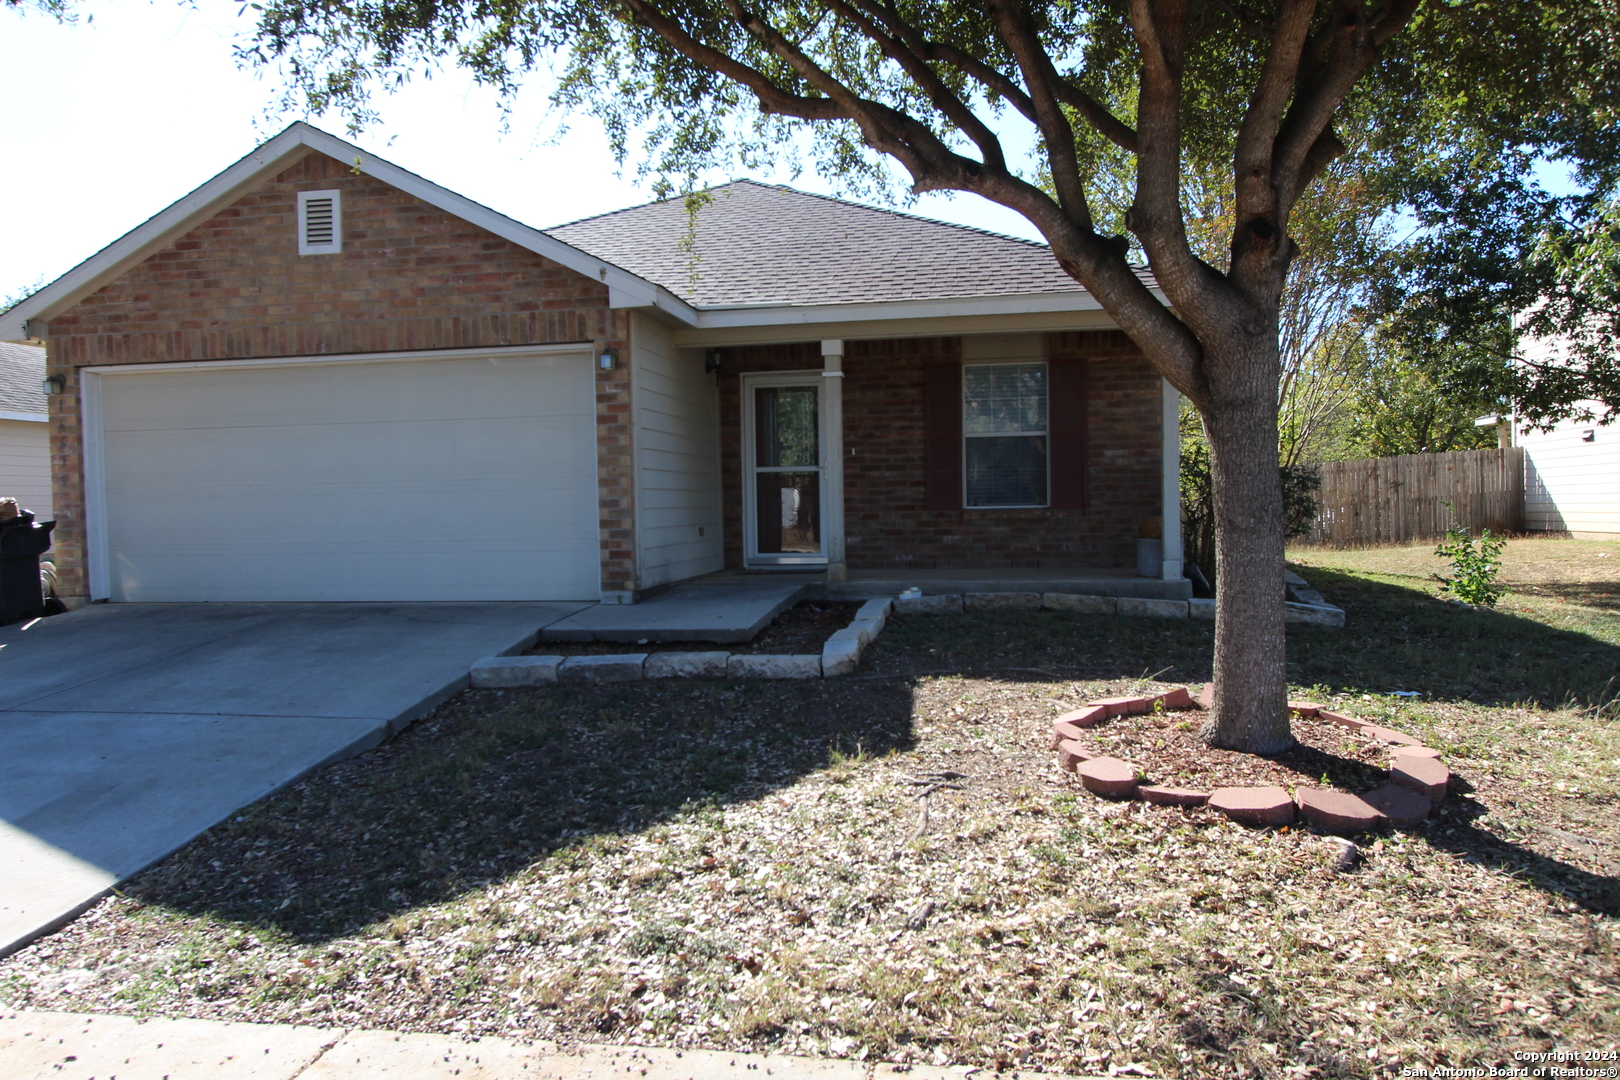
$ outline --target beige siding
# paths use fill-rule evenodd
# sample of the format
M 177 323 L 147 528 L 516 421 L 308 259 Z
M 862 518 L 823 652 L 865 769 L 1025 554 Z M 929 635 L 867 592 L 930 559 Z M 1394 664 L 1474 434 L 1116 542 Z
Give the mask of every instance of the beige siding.
M 723 568 L 719 447 L 719 405 L 714 376 L 705 374 L 701 350 L 674 348 L 669 330 L 651 319 L 637 315 L 632 325 L 632 365 L 636 460 L 636 518 L 640 586 L 647 589 Z
M 1620 536 L 1620 420 L 1605 427 L 1593 422 L 1565 422 L 1546 433 L 1533 430 L 1519 435 L 1518 442 L 1526 449 L 1525 511 L 1526 529 Z
M 47 422 L 0 420 L 0 497 L 15 496 L 23 508 L 34 511 L 38 521 L 50 520 L 54 516 L 50 478 L 50 455 Z

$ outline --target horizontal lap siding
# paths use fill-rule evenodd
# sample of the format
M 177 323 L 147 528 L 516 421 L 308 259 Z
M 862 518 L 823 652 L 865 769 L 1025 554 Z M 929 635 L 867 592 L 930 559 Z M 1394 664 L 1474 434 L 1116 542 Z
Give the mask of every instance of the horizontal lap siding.
M 666 330 L 652 320 L 636 317 L 632 330 L 637 451 L 637 531 L 639 539 L 640 588 L 649 588 L 720 569 L 723 565 L 719 482 L 718 405 L 713 377 L 704 373 L 701 353 L 675 349 Z
M 51 520 L 53 511 L 50 476 L 50 454 L 48 425 L 42 422 L 0 420 L 0 498 L 15 497 L 23 509 L 34 511 L 37 521 Z
M 628 348 L 628 316 L 608 308 L 608 287 L 438 209 L 334 159 L 313 152 L 49 322 L 49 370 L 67 377 L 69 390 L 52 398 L 51 434 L 64 594 L 84 594 L 84 501 L 79 366 L 389 352 L 579 342 L 590 348 Z M 628 370 L 595 372 L 602 584 L 609 591 L 634 588 L 632 458 Z M 342 191 L 343 252 L 300 257 L 296 239 L 296 195 L 316 188 Z
M 1620 422 L 1604 427 L 1592 422 L 1564 422 L 1547 433 L 1532 431 L 1520 437 L 1525 453 L 1525 528 L 1529 530 L 1563 531 L 1620 534 Z M 1583 439 L 1587 430 L 1594 434 L 1591 443 Z

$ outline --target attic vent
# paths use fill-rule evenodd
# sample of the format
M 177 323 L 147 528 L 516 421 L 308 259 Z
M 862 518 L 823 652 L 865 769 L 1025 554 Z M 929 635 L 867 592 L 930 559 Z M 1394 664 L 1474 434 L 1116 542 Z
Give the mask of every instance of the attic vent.
M 342 230 L 340 192 L 336 190 L 299 192 L 297 197 L 299 242 L 299 255 L 338 253 L 342 251 Z

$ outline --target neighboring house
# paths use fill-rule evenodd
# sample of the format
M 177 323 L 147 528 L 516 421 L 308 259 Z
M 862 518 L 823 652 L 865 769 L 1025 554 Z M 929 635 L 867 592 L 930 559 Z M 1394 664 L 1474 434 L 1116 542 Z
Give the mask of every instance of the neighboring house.
M 1603 426 L 1594 421 L 1562 421 L 1546 432 L 1520 425 L 1514 441 L 1525 450 L 1524 518 L 1526 530 L 1566 532 L 1583 539 L 1620 540 L 1620 422 Z M 1588 402 L 1599 417 L 1603 410 L 1594 402 Z
M 30 345 L 0 342 L 0 497 L 15 496 L 23 508 L 34 512 L 39 522 L 52 519 L 51 464 L 47 397 L 42 388 L 46 363 L 45 349 Z
M 1159 579 L 1118 577 L 1120 590 L 1181 597 L 1176 394 L 1042 245 L 757 183 L 726 184 L 693 216 L 679 199 L 536 231 L 300 122 L 0 318 L 0 339 L 44 342 L 65 390 L 50 399 L 56 431 L 59 594 L 119 601 L 432 600 L 634 600 L 648 589 L 722 569 L 826 568 L 827 576 L 1038 567 L 1134 574 L 1138 526 L 1160 516 L 1169 527 Z
M 1561 421 L 1546 432 L 1515 419 L 1510 430 L 1511 443 L 1524 449 L 1524 519 L 1526 531 L 1566 532 L 1583 539 L 1620 540 L 1620 420 L 1603 426 L 1595 421 Z M 1543 364 L 1561 362 L 1562 347 L 1559 339 L 1522 338 L 1520 346 L 1528 358 Z M 1604 408 L 1595 401 L 1576 403 L 1602 417 Z

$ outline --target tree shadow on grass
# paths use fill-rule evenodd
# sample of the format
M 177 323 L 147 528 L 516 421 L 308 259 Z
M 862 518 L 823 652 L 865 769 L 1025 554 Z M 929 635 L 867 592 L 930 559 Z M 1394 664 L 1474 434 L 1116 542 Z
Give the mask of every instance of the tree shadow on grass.
M 1395 690 L 1416 690 L 1426 699 L 1535 704 L 1548 708 L 1599 706 L 1615 693 L 1610 681 L 1620 669 L 1620 624 L 1613 642 L 1502 611 L 1459 607 L 1419 589 L 1313 568 L 1311 582 L 1348 613 L 1343 629 L 1291 623 L 1288 629 L 1288 678 L 1295 686 L 1322 686 L 1338 692 L 1386 694 Z M 870 660 L 873 670 L 891 672 L 942 670 L 981 671 L 1042 669 L 1063 678 L 1109 681 L 1153 677 L 1172 682 L 1207 682 L 1212 672 L 1212 623 L 1190 620 L 1072 615 L 1049 612 L 987 612 L 972 616 L 896 619 L 874 647 Z
M 1620 672 L 1620 646 L 1589 634 L 1556 628 L 1509 612 L 1462 608 L 1416 588 L 1312 569 L 1311 582 L 1348 613 L 1344 629 L 1292 624 L 1288 630 L 1289 681 L 1297 686 L 1320 686 L 1339 693 L 1384 695 L 1395 690 L 1419 690 L 1425 699 L 1597 709 L 1613 701 L 1615 672 Z M 993 675 L 996 662 L 1048 669 L 1053 677 L 1121 681 L 1154 674 L 1167 681 L 1207 681 L 1213 668 L 1211 624 L 1140 618 L 1077 618 L 1049 613 L 985 613 L 977 633 L 967 620 L 899 620 L 878 644 L 876 662 L 894 671 L 972 662 L 975 636 L 982 635 L 991 647 L 978 653 L 985 675 Z M 1453 798 L 1442 803 L 1433 817 L 1408 831 L 1459 858 L 1502 870 L 1597 914 L 1620 915 L 1620 877 L 1588 871 L 1501 837 L 1475 823 L 1492 808 L 1478 800 Z M 1304 775 L 1354 776 L 1353 763 L 1324 762 Z M 1470 792 L 1466 778 L 1453 775 L 1453 792 Z
M 277 930 L 305 942 L 325 941 L 414 908 L 445 902 L 518 873 L 540 858 L 597 837 L 646 830 L 672 818 L 766 795 L 845 757 L 880 756 L 912 746 L 910 690 L 905 684 L 816 682 L 655 682 L 577 691 L 468 692 L 381 748 L 324 770 L 215 827 L 124 887 L 127 895 L 146 903 Z
M 907 671 L 1046 672 L 1050 679 L 1203 681 L 1210 676 L 1209 623 L 1022 612 L 896 621 L 871 651 L 864 678 L 793 683 L 657 682 L 581 691 L 470 692 L 382 748 L 330 768 L 244 811 L 132 881 L 124 891 L 145 902 L 277 930 L 307 942 L 327 940 L 423 905 L 446 902 L 513 875 L 548 854 L 604 836 L 639 831 L 713 805 L 757 799 L 847 755 L 880 754 L 913 746 L 913 696 Z M 1455 608 L 1418 590 L 1315 570 L 1312 581 L 1349 612 L 1346 628 L 1289 627 L 1290 680 L 1350 692 L 1423 691 L 1426 698 L 1538 702 L 1549 707 L 1598 702 L 1620 663 L 1620 646 L 1509 614 Z M 1617 883 L 1492 835 L 1472 822 L 1483 811 L 1472 800 L 1451 800 L 1415 833 L 1460 857 L 1507 869 L 1592 911 L 1616 912 Z
M 1620 875 L 1594 873 L 1504 838 L 1481 826 L 1478 821 L 1491 811 L 1490 806 L 1477 800 L 1448 797 L 1433 810 L 1429 818 L 1409 831 L 1432 846 L 1470 864 L 1482 866 L 1519 879 L 1548 894 L 1558 896 L 1590 913 L 1610 917 L 1620 915 Z M 1603 858 L 1602 845 L 1591 841 L 1598 862 L 1613 866 L 1612 858 Z M 1467 783 L 1454 775 L 1452 781 L 1453 792 L 1469 789 Z
M 1591 582 L 1547 582 L 1519 583 L 1512 586 L 1516 591 L 1547 597 L 1602 610 L 1609 613 L 1620 614 L 1620 583 L 1611 580 Z
M 1289 627 L 1290 680 L 1298 684 L 1324 686 L 1338 691 L 1384 693 L 1397 689 L 1421 691 L 1425 699 L 1535 704 L 1548 709 L 1601 706 L 1613 693 L 1611 681 L 1620 668 L 1620 624 L 1614 642 L 1573 630 L 1560 629 L 1507 611 L 1459 607 L 1419 589 L 1313 569 L 1313 583 L 1347 611 L 1345 628 Z

